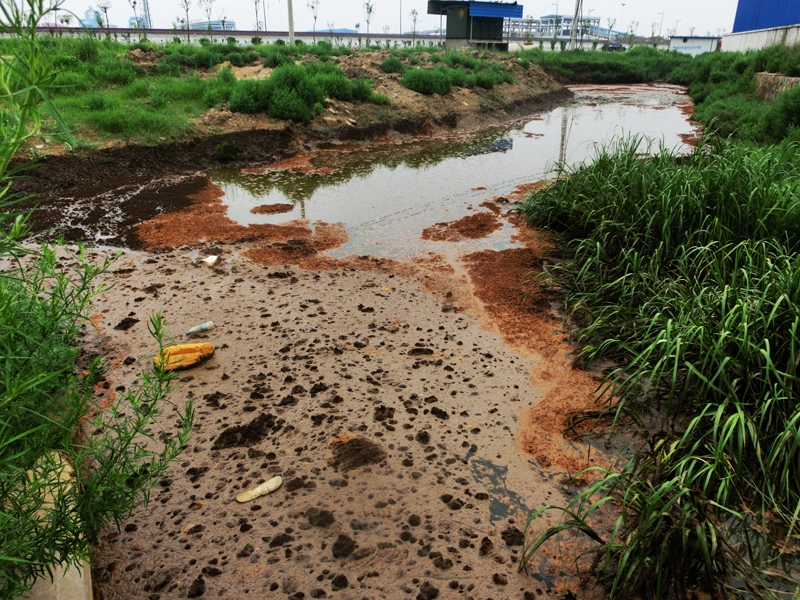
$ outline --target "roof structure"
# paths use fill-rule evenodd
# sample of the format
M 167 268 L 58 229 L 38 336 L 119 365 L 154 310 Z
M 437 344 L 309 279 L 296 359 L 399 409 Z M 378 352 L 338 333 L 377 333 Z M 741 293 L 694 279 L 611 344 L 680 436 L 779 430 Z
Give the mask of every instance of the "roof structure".
M 513 18 L 521 18 L 523 15 L 523 6 L 515 1 L 513 3 L 464 0 L 429 0 L 427 14 L 442 15 L 447 15 L 447 9 L 461 6 L 469 8 L 469 14 L 474 17 Z

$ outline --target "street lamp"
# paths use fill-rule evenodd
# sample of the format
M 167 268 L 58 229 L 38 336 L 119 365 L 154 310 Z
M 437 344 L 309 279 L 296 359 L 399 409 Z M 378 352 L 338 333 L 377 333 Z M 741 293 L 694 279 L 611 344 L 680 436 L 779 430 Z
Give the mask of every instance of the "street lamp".
M 556 7 L 555 16 L 555 18 L 553 22 L 553 32 L 555 33 L 558 26 L 558 18 L 559 6 L 558 2 L 555 2 L 551 4 Z
M 661 17 L 660 25 L 659 30 L 659 38 L 661 38 L 662 30 L 663 26 L 664 14 L 663 12 L 659 13 L 658 13 Z
M 678 24 L 682 21 L 680 20 L 676 20 L 676 23 L 675 28 L 673 34 L 677 36 Z
M 624 26 L 624 9 L 626 5 L 626 3 L 621 3 L 622 9 L 620 24 Z

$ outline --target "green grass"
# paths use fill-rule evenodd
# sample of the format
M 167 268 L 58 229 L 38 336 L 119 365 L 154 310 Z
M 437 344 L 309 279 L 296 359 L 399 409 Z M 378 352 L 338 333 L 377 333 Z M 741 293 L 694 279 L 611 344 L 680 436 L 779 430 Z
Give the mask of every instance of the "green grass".
M 574 336 L 586 361 L 611 360 L 619 366 L 607 376 L 605 389 L 619 402 L 612 409 L 633 414 L 657 405 L 665 409 L 674 431 L 655 438 L 618 471 L 597 470 L 601 480 L 578 494 L 568 506 L 565 523 L 532 539 L 527 555 L 564 527 L 591 535 L 612 596 L 686 597 L 688 589 L 698 586 L 713 594 L 726 594 L 735 583 L 769 598 L 768 586 L 780 584 L 780 576 L 763 572 L 779 565 L 780 548 L 799 543 L 800 482 L 796 477 L 800 456 L 800 147 L 790 143 L 760 148 L 726 141 L 702 148 L 687 161 L 663 149 L 654 157 L 642 161 L 639 140 L 628 140 L 600 153 L 591 164 L 576 167 L 547 190 L 533 194 L 520 209 L 532 225 L 557 231 L 570 263 L 554 270 L 550 282 L 566 289 L 565 308 L 577 326 Z M 613 528 L 595 530 L 598 508 L 611 499 L 620 509 Z
M 479 87 L 488 90 L 501 83 L 514 83 L 515 79 L 513 74 L 504 64 L 479 60 L 470 55 L 461 54 L 454 52 L 448 52 L 441 55 L 432 54 L 430 59 L 436 65 L 432 68 L 417 67 L 408 69 L 398 60 L 392 62 L 389 68 L 396 68 L 398 62 L 404 69 L 396 72 L 403 72 L 400 82 L 403 86 L 423 94 L 429 95 L 435 93 L 441 95 L 448 94 L 455 87 L 463 87 L 470 88 Z M 395 57 L 391 57 L 385 60 L 384 65 L 390 60 Z
M 295 61 L 302 62 L 324 94 L 311 93 L 315 100 L 309 104 L 309 94 L 302 89 L 282 90 L 275 101 L 262 103 L 258 110 L 268 110 L 275 116 L 306 122 L 315 115 L 326 97 L 386 104 L 389 98 L 374 93 L 368 80 L 349 80 L 331 60 L 333 56 L 353 54 L 352 50 L 333 46 L 324 40 L 315 45 L 299 44 L 294 47 L 278 44 L 239 45 L 234 43 L 191 45 L 180 43 L 157 46 L 145 42 L 127 46 L 108 39 L 45 37 L 40 40 L 51 68 L 56 72 L 55 87 L 51 94 L 54 105 L 72 125 L 78 135 L 91 140 L 120 138 L 150 143 L 182 138 L 207 110 L 230 100 L 238 82 L 230 69 L 221 69 L 216 76 L 199 76 L 202 72 L 215 69 L 226 60 L 235 66 L 263 63 L 269 66 L 294 66 Z M 125 58 L 125 53 L 134 48 L 164 52 L 154 69 L 144 69 Z M 16 51 L 16 41 L 3 38 L 0 42 L 0 52 L 12 56 Z M 302 109 L 297 102 L 297 96 L 307 105 Z

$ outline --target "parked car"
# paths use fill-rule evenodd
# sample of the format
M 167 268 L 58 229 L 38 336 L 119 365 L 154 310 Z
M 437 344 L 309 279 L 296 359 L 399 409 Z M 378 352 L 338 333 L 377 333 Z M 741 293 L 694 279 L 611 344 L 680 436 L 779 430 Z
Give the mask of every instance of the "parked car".
M 607 44 L 607 50 L 610 51 L 626 51 L 626 50 L 625 46 L 621 43 L 617 41 L 609 41 Z

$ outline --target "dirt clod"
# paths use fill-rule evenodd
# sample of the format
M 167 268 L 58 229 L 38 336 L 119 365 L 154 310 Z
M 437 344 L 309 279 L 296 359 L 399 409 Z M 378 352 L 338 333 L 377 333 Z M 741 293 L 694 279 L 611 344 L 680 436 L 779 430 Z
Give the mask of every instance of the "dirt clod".
M 330 464 L 342 471 L 348 471 L 367 465 L 381 463 L 387 456 L 386 451 L 379 445 L 363 437 L 352 435 L 347 435 L 330 442 L 329 447 L 333 454 Z
M 356 548 L 355 540 L 344 534 L 340 534 L 332 546 L 332 553 L 334 558 L 345 558 L 351 555 Z

